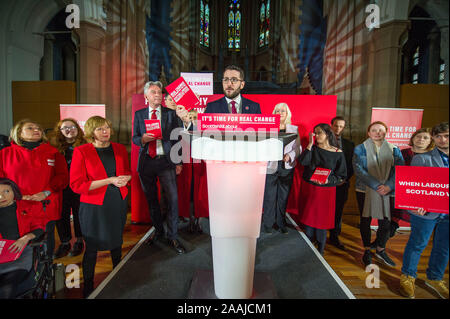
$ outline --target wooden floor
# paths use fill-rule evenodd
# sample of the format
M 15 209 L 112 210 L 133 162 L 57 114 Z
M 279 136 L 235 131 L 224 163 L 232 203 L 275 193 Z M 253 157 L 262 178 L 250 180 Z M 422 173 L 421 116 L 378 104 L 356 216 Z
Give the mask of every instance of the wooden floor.
M 366 280 L 368 276 L 373 274 L 366 272 L 361 260 L 363 253 L 358 225 L 359 216 L 349 214 L 344 216 L 340 239 L 348 250 L 342 251 L 330 245 L 326 247 L 324 257 L 329 264 L 357 299 L 395 299 L 402 298 L 398 292 L 399 281 L 401 270 L 403 251 L 410 233 L 406 231 L 400 231 L 388 241 L 387 252 L 398 266 L 393 268 L 380 263 L 374 258 L 376 266 L 379 266 L 379 288 L 366 288 Z M 418 269 L 418 278 L 416 282 L 416 298 L 425 299 L 438 299 L 437 295 L 428 289 L 423 282 L 432 245 L 431 240 L 421 257 Z M 124 234 L 123 256 L 125 256 L 150 228 L 149 226 L 130 225 L 130 213 L 128 219 Z M 98 256 L 96 269 L 95 282 L 95 288 L 105 279 L 112 270 L 111 260 L 108 252 L 101 252 Z M 58 263 L 62 263 L 66 266 L 73 263 L 80 268 L 80 278 L 82 283 L 82 273 L 81 268 L 82 255 L 75 257 L 65 257 L 54 261 Z M 77 288 L 67 289 L 60 297 L 71 299 L 82 298 L 82 284 Z M 444 280 L 449 284 L 449 270 L 447 265 Z M 58 247 L 58 236 L 56 236 L 57 245 Z M 374 284 L 373 280 L 368 281 Z

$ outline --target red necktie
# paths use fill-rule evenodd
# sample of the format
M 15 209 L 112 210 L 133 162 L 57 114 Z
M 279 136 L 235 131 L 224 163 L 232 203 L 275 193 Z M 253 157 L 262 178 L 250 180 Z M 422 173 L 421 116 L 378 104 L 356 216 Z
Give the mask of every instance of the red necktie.
M 153 158 L 155 157 L 157 153 L 156 152 L 156 140 L 152 141 L 150 141 L 149 144 L 148 153 L 151 158 Z M 151 118 L 152 120 L 157 119 L 156 112 L 156 110 L 154 110 L 153 109 Z
M 232 114 L 236 114 L 237 113 L 236 106 L 235 108 L 236 102 L 234 101 L 229 102 L 231 103 L 232 107 Z

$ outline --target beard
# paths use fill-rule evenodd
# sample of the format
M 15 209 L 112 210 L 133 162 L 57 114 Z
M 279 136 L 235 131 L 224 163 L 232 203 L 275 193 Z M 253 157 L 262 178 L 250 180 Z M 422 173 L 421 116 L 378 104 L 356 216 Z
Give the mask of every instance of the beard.
M 230 99 L 233 99 L 239 95 L 241 90 L 238 88 L 233 91 L 229 93 L 225 89 L 224 92 L 225 96 Z

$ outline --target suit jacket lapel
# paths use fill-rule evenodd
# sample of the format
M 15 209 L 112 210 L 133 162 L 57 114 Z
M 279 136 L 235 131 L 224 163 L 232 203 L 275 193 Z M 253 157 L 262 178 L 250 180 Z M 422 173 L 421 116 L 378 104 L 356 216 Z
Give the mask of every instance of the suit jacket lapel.
M 161 106 L 161 128 L 162 132 L 167 129 L 168 125 L 168 114 L 167 109 Z M 163 135 L 164 137 L 164 134 Z
M 227 98 L 223 97 L 221 103 L 222 112 L 220 113 L 230 113 L 228 108 L 228 104 L 226 99 Z

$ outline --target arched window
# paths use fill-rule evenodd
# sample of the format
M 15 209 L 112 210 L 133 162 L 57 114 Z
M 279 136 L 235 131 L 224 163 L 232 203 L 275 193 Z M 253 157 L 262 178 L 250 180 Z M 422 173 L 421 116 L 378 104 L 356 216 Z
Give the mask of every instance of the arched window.
M 440 65 L 439 73 L 439 77 L 438 84 L 445 84 L 445 63 L 442 63 Z M 442 60 L 440 61 L 442 62 Z
M 270 32 L 270 0 L 260 0 L 259 19 L 259 28 L 258 47 L 261 48 L 266 46 L 269 44 Z
M 228 0 L 228 6 L 229 10 L 228 11 L 228 33 L 227 42 L 229 50 L 239 51 L 241 46 L 241 31 L 242 25 L 241 0 Z
M 419 82 L 419 71 L 420 53 L 420 47 L 418 46 L 415 51 L 413 57 L 413 63 L 411 70 L 412 70 L 412 74 L 411 83 L 414 84 L 418 84 Z
M 210 24 L 210 1 L 208 0 L 200 0 L 200 44 L 206 47 L 210 47 L 210 34 L 209 30 Z

